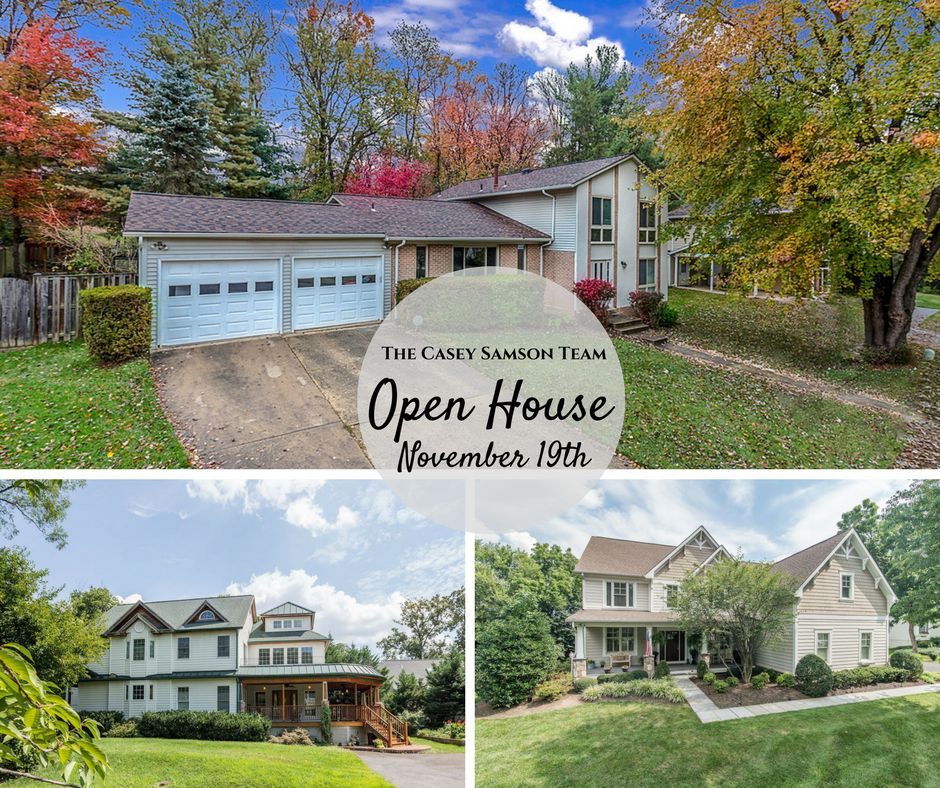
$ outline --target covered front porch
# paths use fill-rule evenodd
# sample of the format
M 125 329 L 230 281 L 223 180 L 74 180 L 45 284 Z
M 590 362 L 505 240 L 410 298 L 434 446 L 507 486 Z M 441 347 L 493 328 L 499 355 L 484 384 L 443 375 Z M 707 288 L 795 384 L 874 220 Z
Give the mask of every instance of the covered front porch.
M 274 724 L 288 723 L 303 726 L 319 726 L 322 720 L 323 701 L 327 700 L 330 707 L 330 720 L 333 725 L 362 725 L 366 716 L 365 709 L 377 709 L 379 705 L 379 684 L 367 683 L 356 681 L 331 681 L 319 679 L 301 680 L 273 680 L 243 679 L 241 683 L 242 711 L 266 716 Z

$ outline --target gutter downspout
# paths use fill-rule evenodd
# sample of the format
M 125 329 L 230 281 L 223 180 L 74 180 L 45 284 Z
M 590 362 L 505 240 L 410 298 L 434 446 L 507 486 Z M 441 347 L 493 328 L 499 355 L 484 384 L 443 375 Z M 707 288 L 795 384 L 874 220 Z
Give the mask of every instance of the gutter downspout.
M 552 216 L 551 239 L 540 245 L 539 276 L 544 276 L 544 250 L 547 245 L 553 243 L 555 234 L 556 203 L 556 199 L 554 195 L 549 193 L 544 189 L 540 192 L 546 196 L 551 198 L 553 204 L 552 209 Z
M 399 250 L 407 241 L 407 239 L 403 239 L 400 244 L 395 247 L 395 280 L 394 284 L 395 290 L 391 291 L 394 293 L 397 289 L 397 285 L 399 281 Z M 395 305 L 397 307 L 397 300 Z

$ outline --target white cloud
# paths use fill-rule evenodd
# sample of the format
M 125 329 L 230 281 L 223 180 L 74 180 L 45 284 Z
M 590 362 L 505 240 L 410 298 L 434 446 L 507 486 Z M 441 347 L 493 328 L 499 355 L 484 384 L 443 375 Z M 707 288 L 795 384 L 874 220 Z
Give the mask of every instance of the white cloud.
M 753 505 L 755 492 L 753 482 L 743 479 L 729 481 L 729 488 L 728 493 L 730 500 L 749 513 Z
M 374 648 L 376 642 L 389 634 L 399 613 L 404 596 L 395 591 L 381 603 L 365 603 L 327 583 L 318 583 L 318 577 L 299 569 L 286 573 L 276 570 L 253 576 L 246 583 L 232 583 L 225 589 L 228 594 L 254 594 L 259 613 L 289 601 L 316 611 L 315 629 L 323 634 L 332 634 L 335 640 L 349 643 L 368 644 Z
M 514 21 L 505 24 L 497 37 L 504 48 L 511 54 L 529 57 L 540 67 L 549 66 L 564 70 L 571 63 L 582 64 L 589 55 L 594 55 L 598 47 L 611 45 L 616 47 L 621 59 L 625 58 L 622 45 L 603 36 L 592 37 L 593 23 L 590 18 L 576 12 L 563 9 L 546 0 L 527 0 L 525 8 L 535 17 L 536 26 Z
M 124 604 L 130 604 L 136 602 L 141 601 L 143 597 L 139 594 L 135 593 L 129 595 L 125 597 L 121 597 L 116 595 L 119 603 Z
M 529 552 L 534 547 L 538 540 L 525 531 L 503 534 L 503 541 L 509 543 L 513 548 Z

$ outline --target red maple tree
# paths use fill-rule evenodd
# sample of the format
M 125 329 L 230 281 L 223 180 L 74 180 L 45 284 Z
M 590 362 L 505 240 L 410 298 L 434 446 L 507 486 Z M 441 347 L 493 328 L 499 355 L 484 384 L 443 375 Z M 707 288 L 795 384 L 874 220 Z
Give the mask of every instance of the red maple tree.
M 23 29 L 10 56 L 0 63 L 0 213 L 8 219 L 13 245 L 15 274 L 25 276 L 20 253 L 23 243 L 48 216 L 54 214 L 60 218 L 79 215 L 89 209 L 88 200 L 65 187 L 69 174 L 95 164 L 103 150 L 94 122 L 77 117 L 76 111 L 94 104 L 104 49 L 89 40 L 59 29 L 53 21 L 45 18 Z
M 394 197 L 422 198 L 431 195 L 431 166 L 419 161 L 404 159 L 387 152 L 356 163 L 351 174 L 344 183 L 343 188 L 344 193 Z

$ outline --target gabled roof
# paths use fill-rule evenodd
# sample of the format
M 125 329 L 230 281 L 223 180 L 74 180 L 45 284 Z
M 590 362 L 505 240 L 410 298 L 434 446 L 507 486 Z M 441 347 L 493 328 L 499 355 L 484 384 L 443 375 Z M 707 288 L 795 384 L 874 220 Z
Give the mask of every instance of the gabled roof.
M 493 189 L 493 176 L 465 181 L 442 191 L 434 196 L 441 201 L 479 199 L 498 195 L 566 188 L 572 188 L 582 182 L 628 159 L 636 159 L 631 155 L 622 155 L 569 164 L 533 169 L 526 169 L 515 173 L 500 174 L 498 178 L 498 187 Z
M 848 532 L 841 532 L 775 563 L 775 570 L 786 572 L 795 577 L 800 586 L 815 573 L 842 542 L 846 537 Z
M 254 615 L 254 597 L 250 595 L 201 598 L 152 602 L 140 602 L 121 604 L 112 607 L 105 615 L 105 635 L 119 633 L 115 628 L 123 622 L 129 614 L 139 608 L 144 616 L 148 615 L 160 622 L 160 630 L 182 631 L 214 629 L 230 629 L 241 626 L 250 614 Z M 188 621 L 209 602 L 225 620 L 200 621 Z
M 255 199 L 171 195 L 134 192 L 131 196 L 124 229 L 124 235 L 231 235 L 363 237 L 432 240 L 548 240 L 550 236 L 480 205 L 409 199 L 339 194 L 333 196 L 328 203 L 318 203 Z
M 315 615 L 316 612 L 288 601 L 278 606 L 260 614 L 260 617 L 274 616 L 309 615 Z
M 263 620 L 259 620 L 253 627 L 249 636 L 249 642 L 264 641 L 289 641 L 293 642 L 302 641 L 330 641 L 329 636 L 323 635 L 313 630 L 292 630 L 292 629 L 267 632 L 264 629 L 264 625 Z
M 646 576 L 652 578 L 657 571 L 665 564 L 680 554 L 693 540 L 697 539 L 703 543 L 709 542 L 718 548 L 722 547 L 708 532 L 703 526 L 699 526 L 693 533 L 679 544 L 667 555 L 662 559 L 647 572 Z M 709 558 L 713 557 L 710 554 Z
M 592 536 L 574 569 L 575 572 L 638 576 L 643 576 L 666 557 L 675 550 L 675 546 L 602 537 Z

